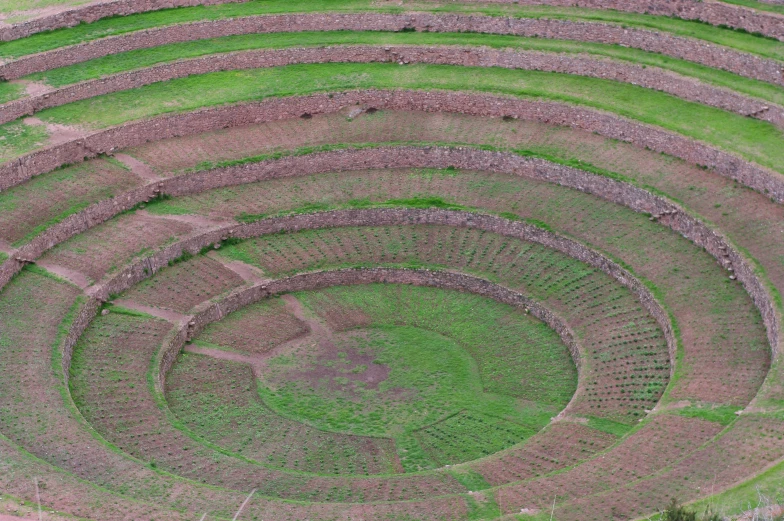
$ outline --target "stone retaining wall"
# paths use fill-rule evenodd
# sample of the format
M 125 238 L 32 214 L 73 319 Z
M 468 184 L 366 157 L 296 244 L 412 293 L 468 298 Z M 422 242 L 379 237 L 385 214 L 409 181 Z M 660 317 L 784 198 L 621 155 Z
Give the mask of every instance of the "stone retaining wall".
M 103 56 L 178 42 L 191 41 L 240 34 L 283 32 L 350 30 L 355 31 L 399 31 L 407 29 L 435 32 L 469 32 L 537 37 L 620 45 L 662 54 L 733 72 L 740 75 L 779 85 L 784 85 L 783 63 L 702 41 L 658 32 L 601 23 L 469 15 L 414 13 L 400 15 L 390 14 L 323 14 L 274 15 L 256 16 L 223 20 L 196 22 L 151 29 L 100 39 L 27 56 L 0 65 L 0 79 L 15 79 L 34 73 L 74 64 Z
M 619 11 L 674 17 L 689 20 L 696 20 L 718 26 L 724 26 L 744 30 L 751 33 L 757 33 L 784 40 L 784 19 L 781 15 L 717 1 L 684 0 L 526 0 L 481 0 L 488 3 L 524 5 L 545 5 L 563 7 L 578 7 L 596 9 L 607 9 Z
M 589 193 L 640 212 L 651 214 L 662 223 L 708 251 L 743 284 L 762 316 L 774 358 L 780 350 L 781 334 L 780 318 L 767 289 L 757 276 L 752 265 L 726 238 L 672 202 L 629 184 L 577 169 L 515 154 L 467 148 L 427 147 L 403 147 L 338 150 L 266 161 L 177 176 L 133 190 L 115 198 L 97 203 L 51 227 L 21 248 L 0 267 L 0 274 L 7 273 L 8 281 L 21 267 L 20 258 L 31 262 L 53 246 L 161 193 L 176 196 L 198 193 L 206 190 L 276 178 L 308 175 L 325 172 L 391 168 L 456 168 L 509 174 L 557 184 Z M 196 254 L 204 247 L 233 237 L 246 238 L 272 233 L 318 227 L 345 226 L 341 220 L 349 216 L 353 224 L 359 219 L 381 219 L 385 215 L 398 220 L 425 218 L 431 223 L 455 226 L 481 226 L 492 231 L 540 243 L 586 262 L 612 276 L 634 291 L 644 303 L 649 291 L 613 262 L 579 244 L 521 223 L 486 216 L 458 213 L 417 213 L 411 209 L 399 214 L 368 210 L 369 214 L 332 212 L 264 220 L 257 223 L 225 227 L 172 244 L 133 265 L 97 288 L 94 296 L 105 300 L 152 275 L 185 252 Z M 666 332 L 669 320 L 656 304 L 650 303 L 646 305 Z M 463 216 L 454 222 L 447 220 L 452 214 Z M 668 344 L 674 346 L 674 339 L 669 329 Z
M 752 33 L 758 33 L 779 39 L 784 39 L 784 29 L 780 15 L 729 4 L 687 0 L 486 0 L 492 2 L 523 5 L 547 5 L 567 7 L 583 7 L 595 9 L 608 9 L 629 12 L 670 16 L 690 20 L 697 20 L 715 25 L 742 29 Z M 38 32 L 77 25 L 81 23 L 89 23 L 102 18 L 125 15 L 167 8 L 195 5 L 211 5 L 224 3 L 241 2 L 245 0 L 117 0 L 101 2 L 87 6 L 69 9 L 59 13 L 0 28 L 0 40 L 7 41 L 22 38 Z M 770 3 L 781 3 L 776 0 L 766 0 Z
M 36 33 L 62 28 L 75 26 L 84 23 L 90 23 L 100 19 L 115 16 L 121 16 L 170 8 L 203 5 L 211 5 L 227 3 L 240 3 L 248 0 L 113 0 L 91 3 L 93 4 L 64 10 L 56 14 L 44 16 L 15 24 L 0 26 L 0 41 L 10 41 L 26 37 Z
M 47 93 L 12 101 L 0 106 L 0 124 L 49 108 L 110 93 L 192 75 L 221 71 L 283 66 L 292 64 L 345 62 L 351 63 L 388 62 L 404 64 L 415 63 L 508 68 L 563 73 L 619 81 L 665 92 L 687 100 L 701 103 L 773 123 L 784 128 L 784 108 L 765 101 L 755 99 L 659 68 L 589 57 L 531 51 L 504 51 L 484 48 L 429 46 L 339 46 L 337 47 L 272 50 L 255 50 L 215 55 L 173 62 L 74 84 Z
M 71 363 L 74 348 L 79 339 L 92 321 L 97 315 L 102 302 L 93 298 L 89 298 L 80 305 L 75 318 L 71 324 L 67 334 L 60 347 L 62 358 L 61 363 L 63 371 L 64 381 L 68 383 Z
M 677 344 L 668 314 L 655 299 L 648 289 L 624 268 L 597 252 L 577 242 L 520 221 L 513 221 L 489 215 L 439 209 L 403 209 L 390 209 L 341 210 L 266 219 L 253 223 L 226 227 L 188 238 L 163 248 L 147 258 L 134 262 L 94 289 L 93 296 L 102 301 L 110 300 L 111 295 L 121 293 L 153 275 L 186 253 L 197 254 L 204 248 L 230 238 L 246 239 L 283 232 L 293 232 L 312 229 L 356 226 L 415 225 L 434 225 L 475 228 L 543 245 L 576 259 L 604 272 L 632 291 L 661 327 L 668 345 L 672 368 L 676 355 Z M 211 307 L 213 313 L 218 313 L 220 319 L 222 307 Z M 579 355 L 574 351 L 575 361 Z
M 579 372 L 581 365 L 580 353 L 573 334 L 562 319 L 543 306 L 519 293 L 477 277 L 449 271 L 434 271 L 423 269 L 362 268 L 306 273 L 238 290 L 217 303 L 209 303 L 192 317 L 191 321 L 178 329 L 164 345 L 159 356 L 156 386 L 161 393 L 165 392 L 165 378 L 185 343 L 197 335 L 209 324 L 220 320 L 231 313 L 267 297 L 289 292 L 314 290 L 337 286 L 379 283 L 400 284 L 433 287 L 475 294 L 526 310 L 557 332 L 570 351 Z
M 102 154 L 169 138 L 197 134 L 223 128 L 236 127 L 297 117 L 306 114 L 323 114 L 336 112 L 347 106 L 357 105 L 379 109 L 458 113 L 486 117 L 501 117 L 505 116 L 580 129 L 682 159 L 690 163 L 710 168 L 715 172 L 765 194 L 780 203 L 784 203 L 784 175 L 754 164 L 729 153 L 663 129 L 631 121 L 616 115 L 561 103 L 526 100 L 488 95 L 453 92 L 360 90 L 341 93 L 320 94 L 286 98 L 272 98 L 264 101 L 163 116 L 124 124 L 94 133 L 85 137 L 39 150 L 0 165 L 0 190 L 9 188 L 37 175 Z

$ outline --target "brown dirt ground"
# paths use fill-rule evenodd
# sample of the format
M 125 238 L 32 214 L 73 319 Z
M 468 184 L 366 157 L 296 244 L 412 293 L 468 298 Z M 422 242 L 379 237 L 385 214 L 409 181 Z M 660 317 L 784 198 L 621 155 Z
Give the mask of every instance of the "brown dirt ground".
M 667 415 L 659 415 L 639 431 L 624 440 L 612 450 L 562 474 L 513 485 L 499 490 L 498 499 L 503 513 L 519 512 L 523 508 L 550 509 L 554 497 L 558 496 L 560 502 L 577 499 L 622 487 L 661 470 L 687 456 L 721 431 L 723 427 L 719 424 L 703 420 Z M 588 511 L 593 517 L 594 509 L 583 510 L 583 516 Z M 595 519 L 613 519 L 600 516 Z M 648 512 L 656 509 L 648 507 Z M 626 518 L 636 516 L 620 516 Z
M 514 448 L 471 465 L 473 469 L 481 474 L 492 486 L 537 477 L 559 469 L 575 465 L 599 452 L 608 448 L 618 440 L 616 436 L 593 429 L 575 422 L 560 421 L 552 424 L 544 431 L 531 438 L 519 448 Z
M 257 354 L 266 352 L 283 343 L 305 336 L 309 331 L 308 325 L 290 313 L 283 300 L 274 300 L 270 303 L 264 302 L 250 306 L 229 315 L 219 322 L 210 325 L 200 334 L 199 339 L 244 354 Z
M 60 322 L 79 293 L 77 289 L 37 274 L 22 273 L 0 292 L 0 313 L 7 321 L 1 336 L 17 348 L 0 350 L 0 363 L 4 375 L 0 382 L 0 430 L 8 439 L 0 438 L 0 490 L 31 500 L 33 495 L 31 476 L 37 475 L 45 486 L 40 489 L 42 502 L 52 508 L 83 517 L 112 520 L 168 515 L 167 519 L 179 519 L 180 515 L 153 504 L 170 501 L 159 491 L 171 488 L 171 480 L 157 478 L 150 472 L 101 445 L 65 407 L 56 375 L 52 368 L 51 348 L 57 335 Z M 105 488 L 130 487 L 141 501 L 137 502 L 96 489 L 91 483 L 99 483 Z M 203 507 L 220 497 L 208 491 L 201 500 L 187 486 L 179 490 L 195 505 Z M 153 503 L 144 503 L 145 495 L 153 492 Z M 20 453 L 19 448 L 39 459 Z
M 734 425 L 732 430 L 703 447 L 675 465 L 670 470 L 650 479 L 630 483 L 626 486 L 603 495 L 584 498 L 556 509 L 558 519 L 573 521 L 585 519 L 584 512 L 591 512 L 596 520 L 604 520 L 609 515 L 631 518 L 650 512 L 668 502 L 671 496 L 696 499 L 737 484 L 741 477 L 760 472 L 773 462 L 784 456 L 784 446 L 779 439 L 784 433 L 784 427 L 780 420 L 749 415 L 745 415 Z

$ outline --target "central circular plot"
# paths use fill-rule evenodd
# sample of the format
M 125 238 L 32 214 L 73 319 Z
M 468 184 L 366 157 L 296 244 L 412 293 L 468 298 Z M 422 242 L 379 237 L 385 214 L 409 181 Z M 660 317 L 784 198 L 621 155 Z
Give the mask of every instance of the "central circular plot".
M 577 371 L 567 347 L 555 331 L 523 310 L 479 295 L 428 287 L 372 284 L 300 292 L 256 303 L 208 326 L 178 360 L 167 379 L 167 399 L 172 410 L 191 431 L 218 446 L 264 464 L 314 472 L 383 474 L 426 470 L 474 460 L 516 445 L 542 429 L 566 406 L 577 388 Z
M 396 437 L 422 429 L 465 410 L 526 423 L 526 408 L 514 397 L 484 392 L 478 367 L 473 358 L 453 340 L 437 333 L 413 326 L 380 326 L 372 329 L 359 329 L 293 345 L 288 351 L 270 358 L 261 377 L 260 393 L 266 405 L 284 416 L 306 422 L 318 428 L 358 435 L 382 437 Z M 528 429 L 520 427 L 521 435 Z

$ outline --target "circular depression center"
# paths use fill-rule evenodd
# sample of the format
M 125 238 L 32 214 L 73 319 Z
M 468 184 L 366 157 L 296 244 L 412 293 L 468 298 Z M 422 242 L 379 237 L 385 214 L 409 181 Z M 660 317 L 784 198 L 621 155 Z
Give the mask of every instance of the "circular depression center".
M 232 437 L 259 438 L 275 424 L 294 422 L 303 426 L 286 442 L 306 444 L 304 437 L 314 434 L 366 440 L 368 444 L 385 442 L 394 453 L 397 471 L 415 471 L 473 460 L 520 443 L 543 428 L 566 406 L 576 389 L 577 371 L 568 349 L 554 331 L 522 309 L 476 295 L 426 287 L 373 284 L 302 292 L 259 302 L 208 326 L 180 358 L 170 376 L 167 394 L 172 410 L 196 433 L 224 447 L 247 447 L 251 442 L 230 441 Z M 233 375 L 230 384 L 223 380 L 211 382 L 207 373 Z

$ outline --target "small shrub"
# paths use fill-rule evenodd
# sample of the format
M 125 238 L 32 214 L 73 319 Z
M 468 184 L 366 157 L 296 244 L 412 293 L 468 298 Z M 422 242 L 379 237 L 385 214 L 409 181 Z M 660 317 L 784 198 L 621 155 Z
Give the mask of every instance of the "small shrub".
M 684 506 L 680 504 L 676 498 L 673 498 L 670 504 L 664 512 L 661 518 L 661 521 L 723 521 L 723 518 L 718 514 L 712 511 L 711 507 L 707 507 L 704 513 L 698 517 L 697 513 L 689 510 Z

